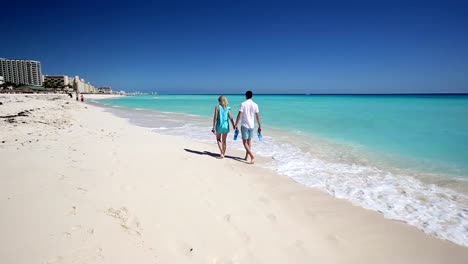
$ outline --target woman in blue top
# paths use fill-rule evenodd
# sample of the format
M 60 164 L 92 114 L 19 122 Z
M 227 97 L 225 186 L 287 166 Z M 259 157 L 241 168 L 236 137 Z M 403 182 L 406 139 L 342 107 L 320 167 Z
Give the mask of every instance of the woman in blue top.
M 230 120 L 234 128 L 234 121 L 232 117 L 228 101 L 225 96 L 220 96 L 218 99 L 219 105 L 216 105 L 213 120 L 213 124 L 212 133 L 216 133 L 217 143 L 220 150 L 220 158 L 224 158 L 226 150 L 226 144 L 227 134 L 230 132 L 229 123 Z

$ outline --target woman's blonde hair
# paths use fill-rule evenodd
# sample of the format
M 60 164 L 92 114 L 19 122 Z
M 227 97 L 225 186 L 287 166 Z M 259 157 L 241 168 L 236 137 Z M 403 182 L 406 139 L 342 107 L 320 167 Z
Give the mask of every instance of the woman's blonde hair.
M 224 107 L 222 108 L 228 108 L 226 107 L 230 104 L 229 103 L 226 97 L 222 95 L 222 97 L 221 95 L 218 99 L 219 103 Z

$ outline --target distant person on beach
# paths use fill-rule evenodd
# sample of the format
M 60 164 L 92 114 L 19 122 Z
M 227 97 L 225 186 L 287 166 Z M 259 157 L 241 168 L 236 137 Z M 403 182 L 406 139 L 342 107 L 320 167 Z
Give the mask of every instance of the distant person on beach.
M 75 95 L 76 95 L 76 101 L 79 101 L 79 95 L 78 90 Z
M 229 123 L 230 120 L 234 128 L 234 122 L 233 118 L 231 114 L 231 107 L 229 107 L 229 102 L 225 96 L 221 96 L 217 99 L 219 104 L 215 107 L 213 122 L 212 132 L 216 134 L 217 142 L 220 152 L 220 158 L 224 158 L 226 151 L 226 144 L 227 134 L 230 132 Z
M 82 93 L 81 96 L 81 102 L 84 102 L 84 97 Z
M 246 100 L 242 103 L 241 103 L 234 127 L 237 131 L 238 127 L 239 121 L 241 121 L 241 132 L 243 143 L 246 153 L 244 160 L 248 161 L 249 155 L 251 160 L 250 163 L 253 164 L 254 162 L 254 156 L 251 150 L 251 141 L 253 137 L 253 133 L 255 124 L 255 117 L 258 124 L 258 132 L 261 132 L 261 122 L 258 105 L 252 100 L 253 94 L 250 90 L 245 93 Z

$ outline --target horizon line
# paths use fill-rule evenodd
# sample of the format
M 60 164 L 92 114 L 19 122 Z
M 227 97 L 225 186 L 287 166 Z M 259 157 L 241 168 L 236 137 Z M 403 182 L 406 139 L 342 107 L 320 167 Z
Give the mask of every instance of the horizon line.
M 468 92 L 464 93 L 255 93 L 252 95 L 308 95 L 306 96 L 313 95 L 468 95 Z M 222 94 L 214 93 L 158 93 L 154 95 L 245 95 L 242 93 L 226 93 Z M 134 91 L 137 92 L 139 91 Z M 131 93 L 133 92 L 128 92 Z M 146 92 L 141 92 L 144 93 Z

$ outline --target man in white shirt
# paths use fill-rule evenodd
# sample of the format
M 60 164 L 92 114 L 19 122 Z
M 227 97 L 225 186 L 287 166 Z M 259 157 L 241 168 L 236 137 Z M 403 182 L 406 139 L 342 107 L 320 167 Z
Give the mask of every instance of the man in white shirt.
M 261 123 L 260 119 L 259 108 L 257 104 L 252 100 L 253 94 L 250 90 L 245 93 L 246 99 L 243 103 L 241 103 L 235 124 L 235 129 L 238 130 L 238 123 L 242 117 L 241 126 L 241 132 L 244 148 L 245 146 L 246 154 L 245 159 L 247 162 L 249 155 L 251 159 L 250 163 L 253 164 L 254 162 L 254 156 L 251 150 L 251 141 L 253 134 L 255 123 L 255 116 L 258 124 L 258 132 L 261 132 Z

